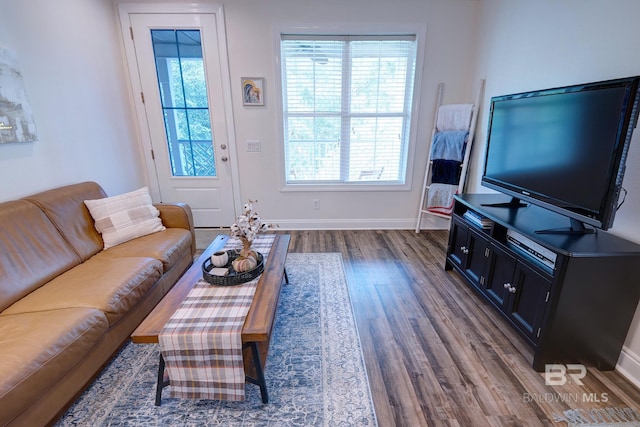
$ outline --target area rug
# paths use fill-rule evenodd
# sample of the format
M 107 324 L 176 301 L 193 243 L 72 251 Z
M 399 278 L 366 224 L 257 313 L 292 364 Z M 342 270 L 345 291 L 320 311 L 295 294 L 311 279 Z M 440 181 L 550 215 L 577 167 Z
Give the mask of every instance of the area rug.
M 558 423 L 562 422 L 566 422 L 568 427 L 640 427 L 640 413 L 636 410 L 628 407 L 622 408 L 609 407 L 607 408 L 581 409 L 572 409 L 564 411 L 562 415 L 554 415 L 554 422 Z
M 341 255 L 337 253 L 303 254 L 288 254 L 286 267 L 290 283 L 282 288 L 265 376 L 269 393 L 269 404 L 262 404 L 258 386 L 246 383 L 246 399 L 242 402 L 172 399 L 166 389 L 163 395 L 162 406 L 154 406 L 155 386 L 159 354 L 158 345 L 128 343 L 85 392 L 58 422 L 57 426 L 309 426 L 376 426 L 377 422 L 344 272 Z

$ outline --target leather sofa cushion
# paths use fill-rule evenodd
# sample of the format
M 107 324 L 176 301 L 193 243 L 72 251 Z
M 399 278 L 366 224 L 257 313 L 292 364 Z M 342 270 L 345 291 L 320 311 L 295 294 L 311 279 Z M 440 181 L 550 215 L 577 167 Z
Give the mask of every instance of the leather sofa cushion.
M 18 300 L 52 279 L 80 263 L 80 258 L 65 241 L 56 228 L 43 212 L 34 204 L 25 200 L 19 200 L 0 203 L 0 241 L 2 245 L 0 252 L 0 312 Z
M 186 254 L 190 254 L 191 248 L 191 235 L 190 231 L 180 228 L 173 228 L 140 237 L 110 248 L 96 255 L 96 257 L 147 257 L 156 259 L 161 261 L 163 265 L 163 272 L 167 272 L 184 258 Z
M 0 425 L 5 425 L 26 407 L 25 402 L 34 401 L 54 383 L 68 372 L 102 339 L 108 328 L 108 322 L 103 313 L 98 310 L 89 308 L 69 308 L 66 309 L 9 315 L 3 313 L 0 317 L 0 389 L 0 399 L 2 406 L 0 413 Z
M 158 281 L 162 274 L 162 265 L 160 261 L 150 258 L 136 257 L 124 258 L 102 257 L 93 257 L 88 260 L 54 279 L 7 308 L 3 313 L 12 314 L 61 309 L 67 307 L 83 307 L 99 309 L 105 313 L 110 325 L 115 323 L 128 312 L 134 309 L 139 301 L 152 286 Z
M 190 231 L 192 238 L 191 251 L 191 255 L 195 257 L 196 251 L 196 243 L 195 230 L 192 225 L 193 221 L 192 212 L 188 204 L 182 203 L 172 203 L 168 204 L 160 203 L 153 204 L 160 212 L 160 217 L 166 228 L 182 228 Z
M 83 261 L 89 258 L 103 249 L 103 242 L 101 237 L 94 226 L 94 221 L 83 201 L 90 199 L 97 199 L 107 197 L 104 191 L 96 182 L 85 182 L 57 188 L 27 197 L 26 199 L 34 203 L 42 209 Z

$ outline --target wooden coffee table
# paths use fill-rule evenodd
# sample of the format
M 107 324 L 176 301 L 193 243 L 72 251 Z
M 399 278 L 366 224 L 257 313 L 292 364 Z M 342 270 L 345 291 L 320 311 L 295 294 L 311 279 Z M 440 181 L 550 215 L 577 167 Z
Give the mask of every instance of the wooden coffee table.
M 243 345 L 246 381 L 259 386 L 263 403 L 268 403 L 268 395 L 264 375 L 271 336 L 274 324 L 278 301 L 283 281 L 289 283 L 285 268 L 285 263 L 290 239 L 289 235 L 277 234 L 267 258 L 264 270 L 257 284 L 255 294 L 241 333 Z M 202 263 L 215 252 L 221 250 L 225 245 L 230 236 L 219 235 L 193 264 L 131 335 L 132 342 L 138 344 L 159 343 L 158 336 L 166 323 L 180 305 L 197 281 L 202 278 Z M 162 389 L 170 383 L 164 377 L 164 360 L 161 354 L 160 359 L 155 405 L 160 406 Z

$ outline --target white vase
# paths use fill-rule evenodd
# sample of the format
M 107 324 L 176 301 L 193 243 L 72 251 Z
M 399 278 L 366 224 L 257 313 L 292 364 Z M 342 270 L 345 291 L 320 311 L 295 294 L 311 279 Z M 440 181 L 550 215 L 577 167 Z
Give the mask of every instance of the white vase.
M 225 251 L 219 251 L 214 253 L 211 257 L 211 263 L 216 267 L 224 267 L 228 262 L 228 253 Z

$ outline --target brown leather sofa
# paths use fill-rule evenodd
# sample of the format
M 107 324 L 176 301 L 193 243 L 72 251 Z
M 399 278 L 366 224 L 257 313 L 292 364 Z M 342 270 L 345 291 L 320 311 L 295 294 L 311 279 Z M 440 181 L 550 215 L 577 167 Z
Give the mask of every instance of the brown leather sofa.
M 192 263 L 195 252 L 195 238 L 191 210 L 187 204 L 157 204 L 165 230 L 137 238 L 104 251 L 101 235 L 97 232 L 84 200 L 103 198 L 107 195 L 97 183 L 86 182 L 51 190 L 18 200 L 0 203 L 0 425 L 41 426 L 56 420 L 127 340 L 131 333 Z

